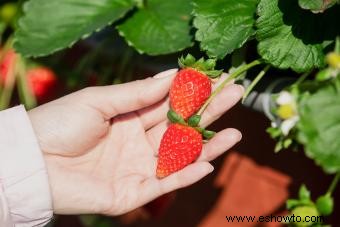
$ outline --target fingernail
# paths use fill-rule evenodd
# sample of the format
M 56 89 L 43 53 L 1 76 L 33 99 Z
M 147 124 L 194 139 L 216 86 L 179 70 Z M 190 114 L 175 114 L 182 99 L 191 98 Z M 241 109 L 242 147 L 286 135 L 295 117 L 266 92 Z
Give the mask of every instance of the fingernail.
M 242 133 L 239 133 L 238 140 L 238 142 L 242 140 Z
M 214 170 L 214 168 L 211 164 L 209 171 L 209 173 L 213 172 Z
M 168 70 L 167 70 L 157 74 L 154 76 L 152 77 L 158 79 L 167 77 L 174 74 L 179 70 L 177 69 L 170 69 Z
M 241 90 L 242 94 L 244 93 L 245 89 L 242 85 L 238 85 L 239 89 Z

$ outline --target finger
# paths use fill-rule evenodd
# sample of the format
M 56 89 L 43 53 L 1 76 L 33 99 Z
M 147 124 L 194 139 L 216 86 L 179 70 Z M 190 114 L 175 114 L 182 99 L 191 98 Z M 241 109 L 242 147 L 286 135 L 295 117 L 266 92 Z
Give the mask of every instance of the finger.
M 231 84 L 223 89 L 220 93 L 216 95 L 216 96 L 207 107 L 205 111 L 203 112 L 202 117 L 200 124 L 202 127 L 206 127 L 217 119 L 236 104 L 242 97 L 244 92 L 244 88 L 240 85 L 235 84 Z
M 229 77 L 229 74 L 225 73 L 222 73 L 222 74 L 214 84 L 213 82 L 212 89 L 213 91 L 221 84 Z M 229 85 L 234 83 L 234 80 L 232 80 L 228 82 L 224 87 L 228 86 Z
M 168 98 L 164 98 L 164 99 L 157 103 L 151 106 L 142 109 L 138 111 L 138 114 L 145 130 L 147 130 L 167 119 L 167 113 L 169 109 L 169 100 Z
M 164 121 L 163 121 L 146 132 L 147 138 L 150 145 L 153 149 L 154 153 L 154 155 L 157 155 L 158 154 L 158 150 L 161 138 L 170 123 L 166 120 Z
M 172 79 L 178 69 L 171 69 L 156 75 L 156 76 L 142 80 L 135 81 L 123 84 L 99 87 L 92 87 L 83 90 L 82 94 L 85 95 L 85 102 L 102 112 L 105 118 L 109 119 L 117 115 L 141 109 L 156 103 L 163 99 L 168 93 Z
M 235 144 L 241 140 L 242 136 L 242 135 L 238 130 L 231 128 L 227 129 L 225 129 L 219 132 L 203 146 L 203 149 L 197 161 L 211 161 L 213 160 L 235 145 Z
M 142 187 L 144 190 L 143 192 L 148 201 L 152 200 L 162 195 L 180 188 L 186 187 L 198 181 L 210 173 L 214 170 L 213 166 L 207 162 L 197 162 L 187 166 L 183 169 L 168 176 L 160 180 L 156 178 L 151 178 L 144 182 Z

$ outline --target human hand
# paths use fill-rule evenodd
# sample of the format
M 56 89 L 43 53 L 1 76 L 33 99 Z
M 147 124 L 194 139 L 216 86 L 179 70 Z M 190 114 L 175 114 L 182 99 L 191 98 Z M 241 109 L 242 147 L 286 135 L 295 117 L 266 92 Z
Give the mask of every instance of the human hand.
M 87 88 L 41 106 L 29 111 L 29 116 L 36 134 L 46 162 L 52 192 L 54 213 L 62 214 L 98 213 L 108 215 L 119 215 L 139 207 L 161 195 L 196 182 L 211 172 L 213 168 L 209 162 L 231 147 L 241 139 L 241 133 L 235 129 L 226 129 L 219 132 L 204 146 L 201 155 L 196 162 L 177 172 L 163 179 L 157 179 L 155 175 L 157 160 L 157 153 L 160 140 L 167 126 L 166 114 L 169 108 L 169 103 L 166 97 L 176 70 L 168 70 L 157 75 L 153 78 L 117 85 Z M 212 102 L 202 116 L 201 125 L 206 127 L 239 101 L 243 93 L 243 88 L 238 85 L 229 85 L 222 90 Z

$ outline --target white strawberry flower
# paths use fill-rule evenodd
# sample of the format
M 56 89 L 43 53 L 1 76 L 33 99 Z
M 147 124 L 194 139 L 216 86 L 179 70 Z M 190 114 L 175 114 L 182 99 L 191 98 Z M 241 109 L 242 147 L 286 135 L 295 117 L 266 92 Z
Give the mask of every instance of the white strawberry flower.
M 290 92 L 286 91 L 281 91 L 279 94 L 278 99 L 277 97 L 276 102 L 278 106 L 277 110 L 277 114 L 282 120 L 281 124 L 279 126 L 281 130 L 283 135 L 287 136 L 292 128 L 295 126 L 299 119 L 297 112 L 296 103 L 294 97 Z
M 287 136 L 292 128 L 295 126 L 299 119 L 298 116 L 293 116 L 295 117 L 292 117 L 283 121 L 280 126 L 281 132 L 282 130 L 283 135 Z
M 279 94 L 278 98 L 276 99 L 276 103 L 279 105 L 283 105 L 288 104 L 295 103 L 294 98 L 288 91 L 281 91 Z

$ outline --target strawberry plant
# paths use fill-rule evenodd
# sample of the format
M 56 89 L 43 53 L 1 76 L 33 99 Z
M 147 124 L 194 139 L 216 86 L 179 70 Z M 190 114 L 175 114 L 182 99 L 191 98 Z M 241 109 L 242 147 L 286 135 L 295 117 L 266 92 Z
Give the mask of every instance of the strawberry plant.
M 340 171 L 340 120 L 339 115 L 340 107 L 340 31 L 338 23 L 340 11 L 339 0 L 305 0 L 216 0 L 212 1 L 200 0 L 99 0 L 93 1 L 71 0 L 28 0 L 23 4 L 21 17 L 17 23 L 13 23 L 13 8 L 9 7 L 0 11 L 0 17 L 16 30 L 13 40 L 13 48 L 25 58 L 45 56 L 66 48 L 106 27 L 115 28 L 126 43 L 141 54 L 154 56 L 200 50 L 201 55 L 206 55 L 210 60 L 196 60 L 191 56 L 180 59 L 180 70 L 170 91 L 171 107 L 169 118 L 174 122 L 165 134 L 160 149 L 160 158 L 157 176 L 164 177 L 196 159 L 199 154 L 202 135 L 210 137 L 213 133 L 199 128 L 199 116 L 219 91 L 232 79 L 242 80 L 249 71 L 257 74 L 246 90 L 244 100 L 261 79 L 276 74 L 288 74 L 296 78 L 296 82 L 286 87 L 283 91 L 272 95 L 270 115 L 272 124 L 268 131 L 277 142 L 275 152 L 290 147 L 303 147 L 305 154 L 324 170 L 326 174 L 335 174 L 334 180 L 327 192 L 314 202 L 306 195 L 307 189 L 302 188 L 299 199 L 288 201 L 287 206 L 293 213 L 309 212 L 326 215 L 331 214 L 333 205 L 332 194 L 339 179 Z M 169 143 L 184 134 L 198 145 L 191 151 L 190 160 L 179 159 L 176 165 L 169 161 L 171 156 L 183 151 Z M 231 69 L 224 69 L 231 75 L 212 92 L 210 77 L 218 77 L 221 72 L 214 69 L 216 62 Z M 0 31 L 4 30 L 4 23 L 0 23 Z M 11 68 L 6 65 L 2 71 L 7 71 Z M 191 84 L 184 88 L 181 84 Z M 173 146 L 173 150 L 169 150 L 169 146 Z

